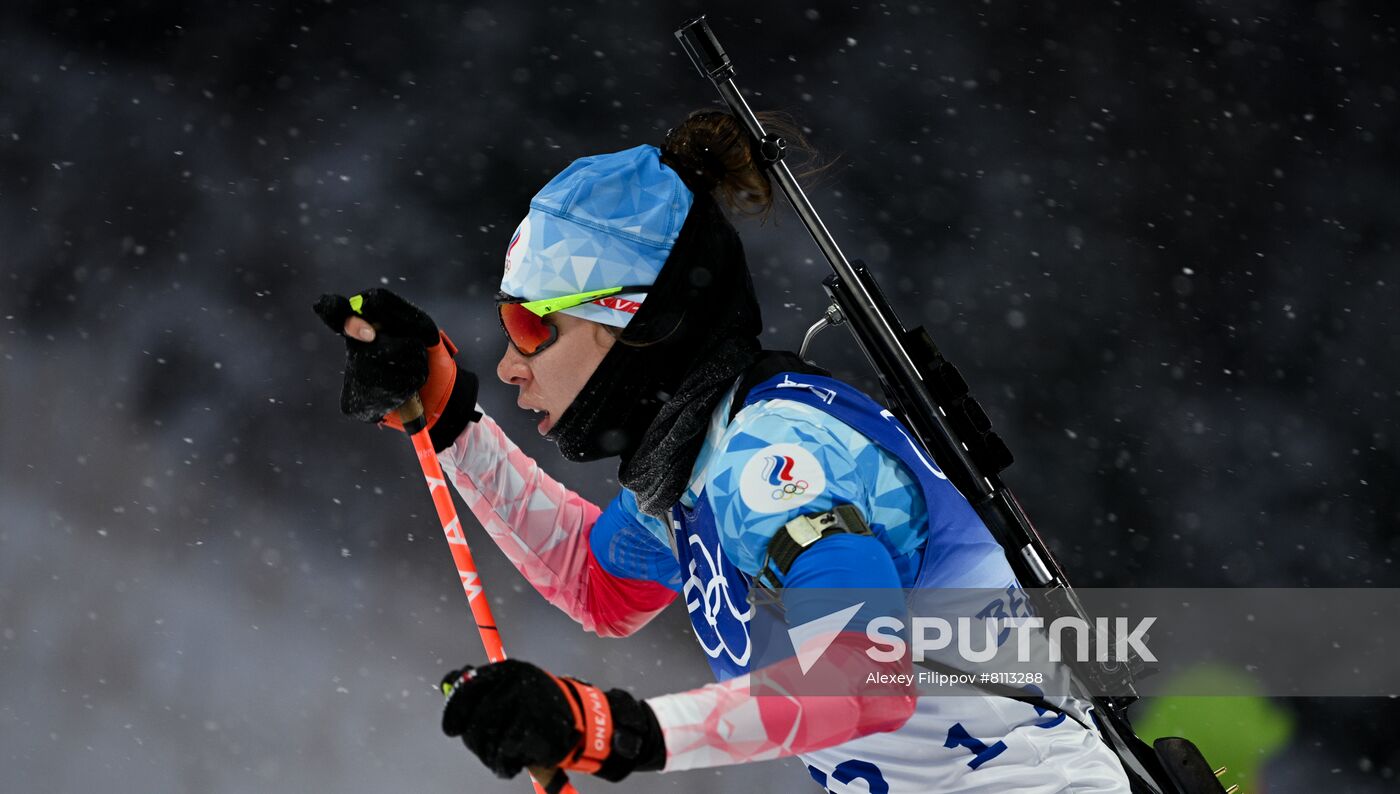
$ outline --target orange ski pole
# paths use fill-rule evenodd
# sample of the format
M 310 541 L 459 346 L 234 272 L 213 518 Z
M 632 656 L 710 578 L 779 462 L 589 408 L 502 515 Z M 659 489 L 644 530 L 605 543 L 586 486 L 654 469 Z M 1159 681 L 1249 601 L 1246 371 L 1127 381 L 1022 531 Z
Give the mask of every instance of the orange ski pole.
M 415 394 L 398 409 L 400 420 L 411 439 L 471 610 L 488 658 L 492 663 L 506 659 L 498 628 L 480 582 L 478 572 L 428 431 L 421 399 Z M 529 770 L 536 794 L 577 794 L 563 770 L 532 766 Z

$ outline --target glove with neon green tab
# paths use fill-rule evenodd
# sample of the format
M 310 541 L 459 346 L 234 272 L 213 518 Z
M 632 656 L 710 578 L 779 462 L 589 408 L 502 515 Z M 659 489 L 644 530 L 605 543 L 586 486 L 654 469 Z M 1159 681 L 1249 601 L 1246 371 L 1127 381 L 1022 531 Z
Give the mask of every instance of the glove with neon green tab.
M 344 335 L 345 323 L 350 317 L 358 315 L 375 328 L 374 340 L 367 342 L 346 336 L 346 361 L 340 411 L 351 418 L 403 429 L 396 410 L 416 392 L 420 396 L 433 445 L 438 452 L 448 448 L 470 423 L 482 417 L 475 409 L 478 382 L 475 374 L 458 366 L 454 358 L 458 350 L 426 312 L 386 288 L 372 288 L 352 297 L 324 294 L 313 307 L 317 315 L 338 335 Z

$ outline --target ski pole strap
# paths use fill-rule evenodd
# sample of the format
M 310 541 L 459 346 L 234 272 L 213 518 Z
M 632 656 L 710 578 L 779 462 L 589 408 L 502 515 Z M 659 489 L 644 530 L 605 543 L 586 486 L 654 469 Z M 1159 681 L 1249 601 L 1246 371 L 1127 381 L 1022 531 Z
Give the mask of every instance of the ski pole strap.
M 560 769 L 575 770 L 591 774 L 598 771 L 611 752 L 614 726 L 610 705 L 604 692 L 598 688 L 572 678 L 554 676 L 550 676 L 559 685 L 571 710 L 574 726 L 583 737 L 579 747 L 560 764 Z
M 873 535 L 859 508 L 850 504 L 842 504 L 830 511 L 816 514 L 799 516 L 788 522 L 770 540 L 759 580 L 767 580 L 767 585 L 774 589 L 781 589 L 782 585 L 779 574 L 785 576 L 798 556 L 819 540 L 829 535 L 845 533 L 859 535 Z

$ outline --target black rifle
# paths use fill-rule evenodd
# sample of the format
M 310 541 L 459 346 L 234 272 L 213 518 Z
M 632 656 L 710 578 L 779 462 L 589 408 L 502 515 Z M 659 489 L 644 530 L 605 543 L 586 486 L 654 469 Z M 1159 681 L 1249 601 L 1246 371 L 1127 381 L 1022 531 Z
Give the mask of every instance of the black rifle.
M 801 355 L 816 332 L 826 325 L 847 324 L 877 373 L 893 413 L 911 429 L 950 480 L 969 501 L 1004 550 L 1020 583 L 1040 591 L 1036 610 L 1049 621 L 1066 615 L 1092 622 L 1052 554 L 998 474 L 1012 463 L 1013 457 L 955 367 L 940 352 L 923 327 L 905 330 L 862 262 L 848 262 L 784 162 L 785 140 L 766 132 L 736 86 L 734 66 L 702 16 L 683 24 L 674 34 L 701 75 L 712 82 L 735 117 L 747 128 L 762 165 L 776 182 L 834 270 L 822 283 L 833 303 L 824 316 L 807 334 Z M 1196 747 L 1186 739 L 1162 738 L 1150 747 L 1133 732 L 1126 709 L 1138 698 L 1134 695 L 1092 698 L 1104 738 L 1120 757 L 1136 791 L 1164 794 L 1220 794 L 1226 791 Z M 1131 664 L 1075 664 L 1074 673 L 1089 691 L 1133 692 Z

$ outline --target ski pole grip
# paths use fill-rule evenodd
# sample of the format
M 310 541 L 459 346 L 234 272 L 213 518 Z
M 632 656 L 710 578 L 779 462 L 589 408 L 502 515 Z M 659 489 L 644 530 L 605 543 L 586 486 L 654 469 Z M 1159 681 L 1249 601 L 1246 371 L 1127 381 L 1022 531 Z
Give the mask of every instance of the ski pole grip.
M 424 406 L 419 395 L 415 392 L 411 397 L 398 407 L 397 411 L 405 432 L 411 435 L 426 427 L 425 410 Z
M 535 786 L 536 791 L 545 794 L 577 794 L 576 789 L 571 785 L 565 772 L 557 768 L 541 767 L 529 767 L 528 771 Z
M 702 76 L 717 83 L 730 79 L 734 76 L 735 70 L 729 58 L 708 25 L 705 16 L 702 15 L 685 23 L 675 31 L 675 35 L 688 56 Z

